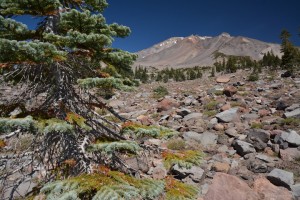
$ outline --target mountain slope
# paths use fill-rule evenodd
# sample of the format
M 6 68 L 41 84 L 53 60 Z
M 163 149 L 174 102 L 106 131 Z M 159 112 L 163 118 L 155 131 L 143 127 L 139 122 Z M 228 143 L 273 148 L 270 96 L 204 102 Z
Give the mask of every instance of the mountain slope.
M 276 55 L 281 56 L 279 44 L 268 43 L 253 39 L 241 36 L 233 37 L 226 33 L 222 33 L 221 35 L 214 37 L 203 37 L 194 35 L 187 37 L 175 37 L 171 38 L 142 51 L 137 52 L 138 58 L 135 65 L 159 67 L 164 67 L 168 66 L 175 67 L 184 67 L 199 66 L 212 65 L 214 62 L 214 55 L 217 51 L 226 55 L 249 56 L 253 59 L 258 60 L 262 59 L 264 53 L 271 51 Z

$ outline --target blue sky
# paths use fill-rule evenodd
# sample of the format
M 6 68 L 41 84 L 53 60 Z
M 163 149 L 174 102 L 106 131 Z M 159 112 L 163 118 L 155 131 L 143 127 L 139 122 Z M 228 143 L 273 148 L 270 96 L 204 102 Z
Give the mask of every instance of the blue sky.
M 149 47 L 171 37 L 183 37 L 191 35 L 210 36 L 217 36 L 223 32 L 227 32 L 233 36 L 244 36 L 268 42 L 276 43 L 280 43 L 279 35 L 282 29 L 287 29 L 292 35 L 291 41 L 296 45 L 300 47 L 300 38 L 298 35 L 300 31 L 300 0 L 202 0 L 130 0 L 126 1 L 122 0 L 107 0 L 110 5 L 103 13 L 106 18 L 108 23 L 116 22 L 130 27 L 132 31 L 131 35 L 124 39 L 116 39 L 112 47 L 120 48 L 131 52 L 135 52 Z M 26 19 L 25 23 L 32 27 L 33 21 Z
M 115 22 L 129 26 L 132 30 L 131 36 L 127 38 L 115 41 L 114 46 L 133 52 L 146 48 L 171 37 L 180 36 L 188 36 L 193 34 L 203 36 L 216 36 L 223 32 L 227 32 L 234 36 L 240 35 L 268 42 L 280 43 L 279 37 L 281 30 L 285 28 L 293 35 L 292 40 L 296 46 L 300 46 L 300 38 L 298 35 L 300 31 L 300 0 L 202 0 L 144 0 L 131 0 L 127 1 L 119 0 L 108 0 L 109 6 L 104 13 L 108 22 Z

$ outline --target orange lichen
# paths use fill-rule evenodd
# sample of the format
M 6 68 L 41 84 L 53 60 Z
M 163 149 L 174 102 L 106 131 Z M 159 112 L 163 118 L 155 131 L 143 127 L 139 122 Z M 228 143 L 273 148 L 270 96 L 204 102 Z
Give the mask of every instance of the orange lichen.
M 169 176 L 165 178 L 166 184 L 166 198 L 167 200 L 178 199 L 194 199 L 198 192 L 196 188 L 190 185 L 189 185 L 182 183 L 170 176 Z
M 6 142 L 4 140 L 0 140 L 0 149 L 4 148 L 6 146 Z
M 76 160 L 72 159 L 68 159 L 64 161 L 64 165 L 65 164 L 70 167 L 74 167 L 76 164 Z

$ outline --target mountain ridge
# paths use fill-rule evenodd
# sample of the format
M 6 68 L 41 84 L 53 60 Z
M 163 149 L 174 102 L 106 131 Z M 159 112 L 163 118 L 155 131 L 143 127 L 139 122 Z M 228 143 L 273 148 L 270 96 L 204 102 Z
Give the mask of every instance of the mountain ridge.
M 181 67 L 204 66 L 211 66 L 215 62 L 214 55 L 217 52 L 227 55 L 242 56 L 249 56 L 254 60 L 258 60 L 262 59 L 263 55 L 269 51 L 280 57 L 282 56 L 279 44 L 265 42 L 252 38 L 241 36 L 232 36 L 226 32 L 214 37 L 193 35 L 186 37 L 172 37 L 141 51 L 137 52 L 138 58 L 134 66 L 151 66 L 159 68 L 170 67 L 175 67 L 173 68 Z

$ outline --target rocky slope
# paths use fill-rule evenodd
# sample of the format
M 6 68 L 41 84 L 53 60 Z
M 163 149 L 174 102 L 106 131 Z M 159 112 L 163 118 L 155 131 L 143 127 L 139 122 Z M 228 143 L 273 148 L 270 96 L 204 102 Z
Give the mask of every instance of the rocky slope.
M 221 35 L 214 37 L 203 37 L 194 35 L 187 37 L 174 37 L 153 46 L 147 49 L 137 52 L 138 56 L 139 56 L 135 64 L 137 67 L 138 65 L 145 66 L 152 66 L 160 68 L 168 66 L 177 67 L 207 66 L 211 66 L 214 62 L 214 56 L 216 52 L 222 53 L 226 55 L 249 56 L 256 60 L 262 59 L 264 53 L 271 51 L 276 55 L 281 56 L 280 49 L 280 45 L 268 43 L 253 39 L 241 36 L 233 37 L 226 33 L 222 33 Z
M 168 174 L 173 175 L 185 182 L 194 185 L 201 190 L 197 199 L 212 200 L 247 200 L 251 199 L 260 200 L 274 199 L 279 200 L 300 199 L 300 78 L 281 78 L 279 73 L 267 74 L 260 75 L 260 80 L 256 82 L 248 82 L 245 77 L 250 71 L 238 71 L 237 73 L 222 77 L 214 78 L 205 78 L 178 83 L 173 82 L 167 83 L 155 83 L 142 85 L 133 92 L 122 92 L 115 95 L 114 100 L 110 101 L 110 105 L 129 119 L 147 125 L 167 126 L 180 132 L 179 137 L 173 141 L 154 139 L 146 139 L 145 144 L 154 146 L 158 149 L 167 150 L 171 143 L 179 148 L 183 142 L 186 148 L 205 151 L 205 155 L 200 166 L 196 166 L 189 169 L 181 168 L 175 165 L 168 171 L 162 163 L 162 158 L 158 157 L 144 162 L 148 167 L 148 175 L 157 179 L 163 179 Z M 159 86 L 168 88 L 169 94 L 158 99 L 153 97 L 153 90 Z
M 144 125 L 155 125 L 160 127 L 164 126 L 179 132 L 178 138 L 164 139 L 143 138 L 143 145 L 161 152 L 177 149 L 203 151 L 206 155 L 201 159 L 201 164 L 188 169 L 175 165 L 166 170 L 161 154 L 147 156 L 143 155 L 141 159 L 128 159 L 127 164 L 136 170 L 143 171 L 142 175 L 156 179 L 164 179 L 168 174 L 184 182 L 193 185 L 199 189 L 198 200 L 285 200 L 300 199 L 300 78 L 280 78 L 281 72 L 265 72 L 260 75 L 260 79 L 255 82 L 250 82 L 245 79 L 252 72 L 248 71 L 240 71 L 236 73 L 214 78 L 208 77 L 191 81 L 162 83 L 143 84 L 131 92 L 118 92 L 108 103 L 123 116 L 131 120 Z M 159 86 L 166 87 L 170 94 L 158 97 L 152 91 Z M 0 89 L 0 100 L 9 95 L 19 95 L 8 87 Z M 110 120 L 116 120 L 110 116 L 105 116 Z

